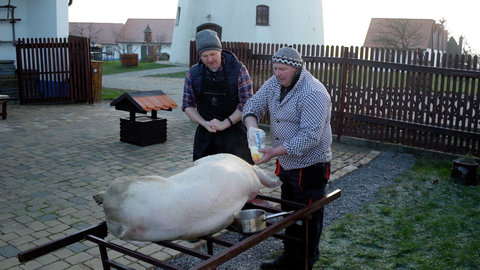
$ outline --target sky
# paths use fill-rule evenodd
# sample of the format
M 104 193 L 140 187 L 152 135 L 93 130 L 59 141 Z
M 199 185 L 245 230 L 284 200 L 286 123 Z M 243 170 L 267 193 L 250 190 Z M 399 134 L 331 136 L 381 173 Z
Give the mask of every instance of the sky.
M 474 53 L 480 54 L 480 22 L 478 18 L 480 14 L 480 0 L 403 0 L 399 1 L 379 0 L 323 0 L 324 45 L 362 46 L 370 23 L 371 18 L 401 18 L 432 19 L 438 22 L 442 18 L 446 20 L 446 28 L 449 32 L 449 36 L 453 36 L 457 42 L 460 35 L 464 36 L 466 42 Z M 128 18 L 175 19 L 178 0 L 73 0 L 73 4 L 69 8 L 69 22 L 100 22 L 125 23 Z

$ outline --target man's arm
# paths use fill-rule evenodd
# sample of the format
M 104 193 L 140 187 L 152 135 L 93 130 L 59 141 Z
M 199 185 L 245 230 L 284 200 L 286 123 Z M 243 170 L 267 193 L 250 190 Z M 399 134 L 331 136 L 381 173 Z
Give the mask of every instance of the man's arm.
M 213 119 L 210 121 L 209 122 L 210 127 L 218 131 L 224 130 L 232 126 L 241 120 L 242 113 L 237 109 L 227 118 L 226 118 L 222 121 L 221 121 L 217 119 Z M 229 117 L 230 121 L 228 119 Z M 231 120 L 231 124 L 230 122 Z
M 238 91 L 239 105 L 238 103 L 237 108 L 241 113 L 243 110 L 243 108 L 246 103 L 253 95 L 253 90 L 252 81 L 248 72 L 244 64 L 240 70 L 238 78 Z
M 258 128 L 258 121 L 256 117 L 252 114 L 248 115 L 246 115 L 244 119 L 244 123 L 247 129 L 247 130 L 253 127 L 254 128 Z
M 246 67 L 243 64 L 239 72 L 238 81 L 238 96 L 239 102 L 236 109 L 229 117 L 224 119 L 222 122 L 217 119 L 213 119 L 209 122 L 213 128 L 219 131 L 224 130 L 232 126 L 241 120 L 242 115 L 242 111 L 245 104 L 253 95 L 252 82 Z
M 190 119 L 194 122 L 198 123 L 210 132 L 216 132 L 216 130 L 211 127 L 208 120 L 207 122 L 199 113 L 195 107 L 188 107 L 184 109 L 184 111 Z

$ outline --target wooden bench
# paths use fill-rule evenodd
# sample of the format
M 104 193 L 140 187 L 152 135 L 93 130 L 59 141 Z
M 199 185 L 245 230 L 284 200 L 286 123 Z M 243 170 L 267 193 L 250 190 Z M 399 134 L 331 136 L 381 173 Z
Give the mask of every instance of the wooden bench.
M 3 120 L 7 118 L 7 102 L 8 100 L 12 100 L 15 99 L 10 97 L 7 95 L 0 95 L 0 102 L 2 105 L 2 109 L 0 115 L 1 116 Z

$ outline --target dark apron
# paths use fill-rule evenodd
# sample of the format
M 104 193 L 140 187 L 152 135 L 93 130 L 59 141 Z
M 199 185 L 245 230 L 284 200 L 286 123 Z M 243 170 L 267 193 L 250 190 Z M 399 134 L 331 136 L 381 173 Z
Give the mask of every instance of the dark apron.
M 221 131 L 215 133 L 211 133 L 202 126 L 198 124 L 195 135 L 193 154 L 193 161 L 205 156 L 220 153 L 231 153 L 243 159 L 253 165 L 247 140 L 246 129 L 242 122 L 238 122 L 233 126 Z M 238 95 L 236 91 L 229 91 L 229 85 L 227 79 L 227 74 L 225 68 L 223 68 L 223 80 L 217 80 L 213 79 L 211 80 L 207 79 L 206 72 L 207 71 L 203 70 L 201 87 L 199 95 L 197 95 L 197 109 L 199 113 L 205 120 L 209 121 L 215 118 L 222 121 L 231 115 L 236 109 L 238 102 Z

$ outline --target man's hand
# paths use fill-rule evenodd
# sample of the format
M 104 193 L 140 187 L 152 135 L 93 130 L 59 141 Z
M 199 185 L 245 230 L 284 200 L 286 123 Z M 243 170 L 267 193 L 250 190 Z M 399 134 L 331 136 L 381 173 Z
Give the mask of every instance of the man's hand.
M 203 121 L 198 124 L 201 124 L 208 132 L 212 133 L 215 133 L 217 131 L 215 127 L 211 125 L 210 121 Z
M 278 147 L 272 148 L 268 147 L 261 149 L 257 150 L 261 153 L 263 153 L 263 157 L 259 160 L 258 161 L 254 161 L 255 164 L 259 164 L 268 162 L 269 161 L 273 158 L 277 156 L 286 154 L 287 153 L 286 149 L 282 146 L 280 146 Z
M 210 128 L 213 130 L 217 131 L 221 131 L 226 129 L 230 127 L 231 126 L 229 121 L 226 119 L 223 121 L 219 121 L 219 120 L 215 118 L 210 121 L 209 122 Z
M 191 120 L 197 123 L 205 128 L 208 132 L 215 133 L 216 131 L 215 127 L 210 124 L 210 121 L 206 121 L 199 113 L 195 107 L 187 107 L 186 109 L 185 107 L 185 112 L 189 117 Z

